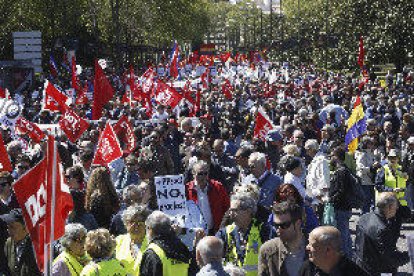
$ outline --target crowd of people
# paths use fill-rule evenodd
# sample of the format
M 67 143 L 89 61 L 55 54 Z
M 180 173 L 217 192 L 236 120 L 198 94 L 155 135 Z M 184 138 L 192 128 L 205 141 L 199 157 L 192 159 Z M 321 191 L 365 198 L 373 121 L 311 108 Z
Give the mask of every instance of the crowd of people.
M 397 273 L 399 267 L 409 262 L 409 255 L 397 247 L 403 222 L 411 221 L 414 208 L 414 73 L 408 69 L 396 75 L 388 74 L 383 83 L 373 73 L 364 85 L 357 74 L 330 73 L 317 70 L 312 66 L 240 61 L 227 64 L 216 64 L 207 89 L 202 89 L 199 110 L 193 112 L 192 106 L 184 101 L 176 109 L 155 103 L 153 115 L 140 103 L 121 103 L 126 84 L 115 73 L 110 77 L 117 95 L 105 106 L 101 120 L 95 121 L 76 143 L 71 143 L 63 132 L 57 135 L 58 149 L 74 205 L 67 222 L 64 235 L 56 244 L 51 274 L 64 276 L 83 275 L 200 275 L 303 275 L 379 275 L 383 273 Z M 13 168 L 12 172 L 0 171 L 0 248 L 0 275 L 40 275 L 27 228 L 12 188 L 13 183 L 45 156 L 42 147 L 23 134 L 16 140 L 9 129 L 2 129 L 1 133 Z M 116 174 L 106 167 L 92 165 L 100 134 L 108 122 L 115 122 L 123 115 L 127 116 L 134 127 L 136 146 L 132 152 L 123 152 L 124 167 Z M 184 175 L 188 216 L 180 222 L 158 210 L 154 176 Z M 41 90 L 25 90 L 20 96 L 25 104 L 22 116 L 37 124 L 52 124 L 58 121 L 60 114 L 41 109 Z M 365 112 L 366 131 L 359 139 L 357 151 L 350 153 L 345 145 L 348 120 L 358 96 Z M 256 113 L 262 109 L 274 126 L 262 139 L 255 134 Z M 194 83 L 204 71 L 195 66 L 184 66 L 179 76 Z M 354 185 L 359 185 L 363 193 L 364 202 L 357 211 L 352 198 Z M 71 106 L 76 113 L 86 119 L 91 113 L 90 103 Z M 350 221 L 353 210 L 358 214 L 355 243 L 351 238 Z M 222 83 L 227 79 L 232 84 L 231 99 L 222 93 Z M 158 79 L 169 79 L 161 63 L 154 68 Z M 69 84 L 56 79 L 56 85 L 65 88 Z M 192 95 L 196 94 L 201 85 L 193 84 Z

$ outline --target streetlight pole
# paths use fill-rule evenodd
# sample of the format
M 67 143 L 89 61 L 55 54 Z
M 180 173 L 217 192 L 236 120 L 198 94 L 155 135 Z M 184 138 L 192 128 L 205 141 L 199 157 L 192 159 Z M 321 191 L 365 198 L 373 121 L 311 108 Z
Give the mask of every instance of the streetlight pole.
M 298 53 L 298 66 L 300 63 L 300 56 L 301 52 L 300 41 L 300 10 L 300 0 L 297 0 L 297 19 L 298 29 L 297 33 Z
M 260 12 L 260 46 L 263 47 L 263 10 L 261 7 Z
M 330 0 L 326 0 L 325 3 L 325 34 L 326 32 L 325 39 L 325 57 L 324 64 L 325 70 L 327 70 L 328 56 L 328 41 L 329 37 L 328 28 L 328 1 Z

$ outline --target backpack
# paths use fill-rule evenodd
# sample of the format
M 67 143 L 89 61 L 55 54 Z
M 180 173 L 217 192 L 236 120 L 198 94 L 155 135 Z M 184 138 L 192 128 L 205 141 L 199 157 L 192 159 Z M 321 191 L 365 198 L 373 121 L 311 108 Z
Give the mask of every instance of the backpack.
M 349 177 L 349 187 L 346 188 L 350 190 L 346 193 L 347 201 L 350 207 L 358 209 L 362 208 L 366 200 L 366 198 L 363 188 L 362 190 L 361 178 L 359 177 L 350 170 L 347 168 L 348 173 Z

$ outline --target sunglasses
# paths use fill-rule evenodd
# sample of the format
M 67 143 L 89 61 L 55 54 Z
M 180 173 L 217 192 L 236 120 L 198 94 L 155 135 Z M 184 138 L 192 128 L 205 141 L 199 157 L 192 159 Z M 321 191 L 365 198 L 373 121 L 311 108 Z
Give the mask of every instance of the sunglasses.
M 292 221 L 287 221 L 289 222 L 277 223 L 273 222 L 273 226 L 277 229 L 277 228 L 286 229 L 290 227 L 292 223 Z
M 0 185 L 1 186 L 3 187 L 7 185 L 11 185 L 10 184 L 9 182 L 1 182 Z
M 28 166 L 18 165 L 17 168 L 20 169 L 26 170 L 30 168 Z

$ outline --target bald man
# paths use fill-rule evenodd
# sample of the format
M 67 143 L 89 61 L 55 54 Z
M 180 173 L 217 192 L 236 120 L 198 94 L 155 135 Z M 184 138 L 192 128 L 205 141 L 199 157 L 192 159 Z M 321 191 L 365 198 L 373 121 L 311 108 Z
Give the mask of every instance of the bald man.
M 343 255 L 341 251 L 341 234 L 337 228 L 330 226 L 322 226 L 314 229 L 309 236 L 309 242 L 307 246 L 307 250 L 309 255 L 309 260 L 304 263 L 299 274 L 302 276 L 325 275 L 346 276 L 368 276 L 369 274 L 364 271 L 353 262 Z
M 200 240 L 196 248 L 196 260 L 201 269 L 197 274 L 197 276 L 205 276 L 209 275 L 222 276 L 230 276 L 224 270 L 222 265 L 223 251 L 223 243 L 220 239 L 213 236 L 207 236 Z

